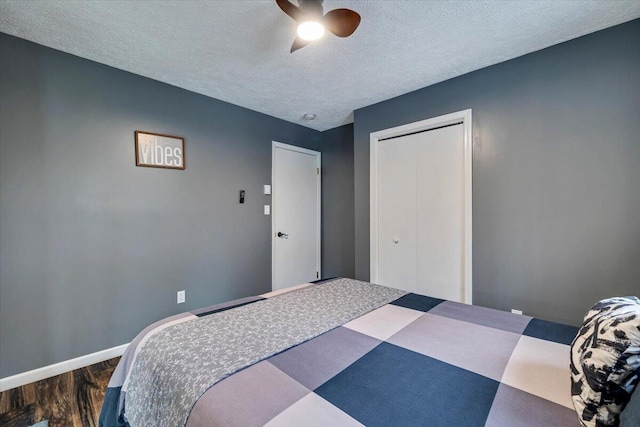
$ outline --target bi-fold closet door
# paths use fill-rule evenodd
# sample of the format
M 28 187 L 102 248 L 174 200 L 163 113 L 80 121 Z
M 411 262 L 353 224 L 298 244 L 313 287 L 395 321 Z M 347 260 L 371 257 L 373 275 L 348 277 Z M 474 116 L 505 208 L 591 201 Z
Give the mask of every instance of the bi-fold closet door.
M 458 124 L 436 129 L 379 141 L 378 150 L 378 283 L 425 295 L 456 301 L 463 301 L 464 283 L 463 271 L 464 255 L 464 147 L 463 124 Z

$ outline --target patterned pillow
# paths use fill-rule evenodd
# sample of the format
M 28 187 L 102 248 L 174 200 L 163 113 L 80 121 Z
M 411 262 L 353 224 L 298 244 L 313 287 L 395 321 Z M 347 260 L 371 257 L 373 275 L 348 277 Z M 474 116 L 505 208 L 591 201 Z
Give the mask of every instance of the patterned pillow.
M 628 401 L 639 379 L 640 357 L 640 300 L 636 297 L 616 297 L 603 300 L 594 305 L 585 317 L 583 324 L 571 346 L 571 357 L 572 397 L 574 406 L 583 425 L 589 427 L 603 427 L 618 426 L 620 413 Z

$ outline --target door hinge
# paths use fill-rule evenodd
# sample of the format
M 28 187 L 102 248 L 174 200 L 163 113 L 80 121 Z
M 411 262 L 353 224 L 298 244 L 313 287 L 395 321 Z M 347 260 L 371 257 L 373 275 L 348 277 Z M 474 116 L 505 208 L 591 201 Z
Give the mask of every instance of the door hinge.
M 316 273 L 316 278 L 319 278 L 319 272 Z
M 318 167 L 317 169 L 317 175 L 319 175 L 320 174 L 319 169 Z

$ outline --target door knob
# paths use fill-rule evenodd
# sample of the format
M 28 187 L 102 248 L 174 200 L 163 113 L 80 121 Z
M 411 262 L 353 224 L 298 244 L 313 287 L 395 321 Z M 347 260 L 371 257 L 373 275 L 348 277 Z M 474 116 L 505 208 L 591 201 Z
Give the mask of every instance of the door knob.
M 288 236 L 289 235 L 281 232 L 278 232 L 277 235 L 277 237 L 282 238 L 287 238 Z

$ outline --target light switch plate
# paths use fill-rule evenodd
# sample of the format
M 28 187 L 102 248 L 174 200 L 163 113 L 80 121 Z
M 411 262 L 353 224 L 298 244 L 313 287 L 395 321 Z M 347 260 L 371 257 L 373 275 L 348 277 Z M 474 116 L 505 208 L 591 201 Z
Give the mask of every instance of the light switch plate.
M 264 214 L 266 215 L 270 215 L 270 205 L 264 205 Z
M 264 194 L 266 195 L 270 195 L 271 193 L 271 185 L 264 185 Z
M 182 290 L 177 292 L 177 302 L 178 304 L 183 303 L 186 301 L 186 295 L 185 290 Z

